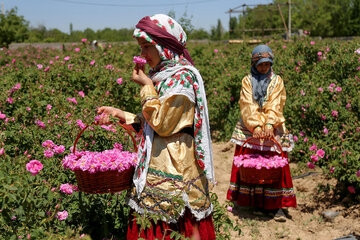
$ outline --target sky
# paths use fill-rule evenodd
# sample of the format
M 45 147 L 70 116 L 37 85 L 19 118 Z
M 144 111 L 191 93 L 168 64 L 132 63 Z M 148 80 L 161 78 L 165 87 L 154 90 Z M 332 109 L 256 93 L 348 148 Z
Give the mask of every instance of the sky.
M 219 18 L 226 31 L 228 28 L 229 14 L 226 12 L 244 4 L 248 5 L 261 4 L 269 4 L 273 0 L 249 0 L 245 1 L 233 0 L 179 0 L 175 1 L 157 0 L 0 0 L 1 8 L 2 11 L 8 11 L 12 8 L 17 7 L 17 15 L 23 16 L 30 24 L 31 27 L 45 26 L 47 30 L 56 28 L 66 33 L 69 33 L 71 22 L 73 26 L 73 30 L 84 30 L 91 27 L 94 31 L 106 28 L 118 29 L 125 28 L 132 29 L 143 16 L 150 16 L 160 13 L 167 14 L 171 11 L 175 12 L 175 19 L 180 19 L 185 13 L 196 30 L 201 28 L 207 31 L 216 26 Z M 232 13 L 232 17 L 238 15 L 238 13 Z

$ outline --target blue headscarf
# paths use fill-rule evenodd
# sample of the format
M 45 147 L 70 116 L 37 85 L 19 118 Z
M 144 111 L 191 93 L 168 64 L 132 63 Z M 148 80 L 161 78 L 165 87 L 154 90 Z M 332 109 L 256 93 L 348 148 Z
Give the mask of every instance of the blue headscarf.
M 269 62 L 273 65 L 273 59 L 274 57 L 271 48 L 265 45 L 257 45 L 252 52 L 251 65 L 251 74 L 252 78 L 251 81 L 253 92 L 253 97 L 258 103 L 260 107 L 261 110 L 262 108 L 265 95 L 266 96 L 268 84 L 270 83 L 272 74 L 272 66 L 266 74 L 262 74 L 257 71 L 256 66 L 261 63 L 264 62 Z

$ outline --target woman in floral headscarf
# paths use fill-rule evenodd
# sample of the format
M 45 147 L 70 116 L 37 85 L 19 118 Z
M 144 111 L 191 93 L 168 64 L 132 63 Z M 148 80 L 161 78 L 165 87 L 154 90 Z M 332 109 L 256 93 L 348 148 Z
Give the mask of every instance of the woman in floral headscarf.
M 107 123 L 110 115 L 117 117 L 129 124 L 141 123 L 143 130 L 143 137 L 139 147 L 138 156 L 138 162 L 133 179 L 134 187 L 130 191 L 128 203 L 134 211 L 141 214 L 149 213 L 161 216 L 163 220 L 152 224 L 151 229 L 141 230 L 134 216 L 130 221 L 128 229 L 127 239 L 137 239 L 141 237 L 147 239 L 164 239 L 168 239 L 171 233 L 168 229 L 180 232 L 186 237 L 200 236 L 200 239 L 215 239 L 215 232 L 211 215 L 213 206 L 210 201 L 209 190 L 209 180 L 214 182 L 214 174 L 210 133 L 206 97 L 202 78 L 199 72 L 193 65 L 191 57 L 185 47 L 186 41 L 186 34 L 178 23 L 167 15 L 159 14 L 150 17 L 145 17 L 139 21 L 133 34 L 141 48 L 141 56 L 145 58 L 151 69 L 147 77 L 144 65 L 137 64 L 133 71 L 133 80 L 142 86 L 140 93 L 143 113 L 136 115 L 110 107 L 102 107 L 98 110 L 103 116 L 100 123 Z
M 255 47 L 252 53 L 251 64 L 251 73 L 243 78 L 239 102 L 241 114 L 241 118 L 236 126 L 231 139 L 236 145 L 235 156 L 247 154 L 257 153 L 263 156 L 270 156 L 277 155 L 281 150 L 276 148 L 273 141 L 263 139 L 275 138 L 279 142 L 286 158 L 288 152 L 292 150 L 294 144 L 292 136 L 285 127 L 285 119 L 283 115 L 283 108 L 285 104 L 286 97 L 286 93 L 283 81 L 281 77 L 273 72 L 272 67 L 274 57 L 271 49 L 265 45 L 260 45 Z M 256 207 L 254 213 L 262 213 L 256 210 L 267 209 L 276 209 L 275 220 L 280 221 L 287 221 L 282 208 L 289 207 L 296 207 L 296 199 L 293 187 L 289 166 L 288 164 L 282 168 L 282 176 L 280 180 L 272 184 L 265 184 L 259 185 L 247 183 L 240 180 L 240 175 L 239 168 L 233 164 L 229 190 L 228 189 L 227 199 L 235 202 L 241 206 L 247 206 Z M 253 136 L 255 140 L 246 140 Z M 245 145 L 241 153 L 240 150 L 242 145 Z

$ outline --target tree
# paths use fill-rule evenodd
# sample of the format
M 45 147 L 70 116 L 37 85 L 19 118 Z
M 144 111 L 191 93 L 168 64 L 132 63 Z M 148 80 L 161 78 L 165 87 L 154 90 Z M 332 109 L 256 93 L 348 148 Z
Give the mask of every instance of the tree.
M 22 17 L 24 16 L 18 16 L 17 13 L 17 9 L 16 7 L 8 11 L 7 10 L 5 14 L 0 14 L 0 47 L 3 46 L 8 47 L 9 44 L 13 42 L 24 42 L 24 40 L 28 38 L 28 27 L 29 23 Z
M 205 39 L 209 39 L 209 33 L 205 30 L 201 28 L 202 29 L 194 29 L 191 33 L 189 37 L 190 40 L 196 40 L 194 39 L 200 40 Z
M 192 21 L 193 16 L 189 16 L 188 18 L 187 11 L 185 11 L 183 15 L 178 21 L 178 22 L 182 27 L 188 36 L 189 35 L 190 35 L 194 29 L 194 25 L 193 27 L 191 20 Z
M 224 33 L 224 30 L 220 19 L 218 19 L 217 25 L 216 27 L 212 27 L 211 30 L 211 39 L 214 40 L 221 40 Z

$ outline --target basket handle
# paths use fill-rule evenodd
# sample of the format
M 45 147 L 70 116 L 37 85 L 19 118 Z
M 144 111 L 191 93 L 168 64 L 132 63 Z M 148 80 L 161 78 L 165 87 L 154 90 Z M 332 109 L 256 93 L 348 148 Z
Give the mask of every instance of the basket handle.
M 271 142 L 272 140 L 273 142 L 274 143 L 280 148 L 281 152 L 281 157 L 284 158 L 284 153 L 281 146 L 274 138 L 270 138 Z M 251 137 L 247 139 L 242 145 L 240 149 L 240 153 L 242 152 L 243 148 L 245 145 L 245 144 L 249 142 L 251 140 L 256 138 L 253 137 Z
M 134 144 L 135 148 L 135 152 L 139 151 L 138 150 L 137 145 L 135 139 L 132 134 L 133 133 L 130 133 L 135 131 L 129 127 L 131 126 L 125 124 L 119 123 L 121 122 L 117 122 L 115 123 L 122 127 L 127 131 L 131 138 Z M 81 130 L 77 136 L 76 140 L 75 140 L 73 148 L 73 152 L 75 155 L 76 149 L 76 145 L 83 132 L 90 126 L 93 125 L 99 125 L 95 123 L 97 122 L 92 122 L 92 123 L 87 125 Z M 113 124 L 113 122 L 110 122 L 110 124 Z

